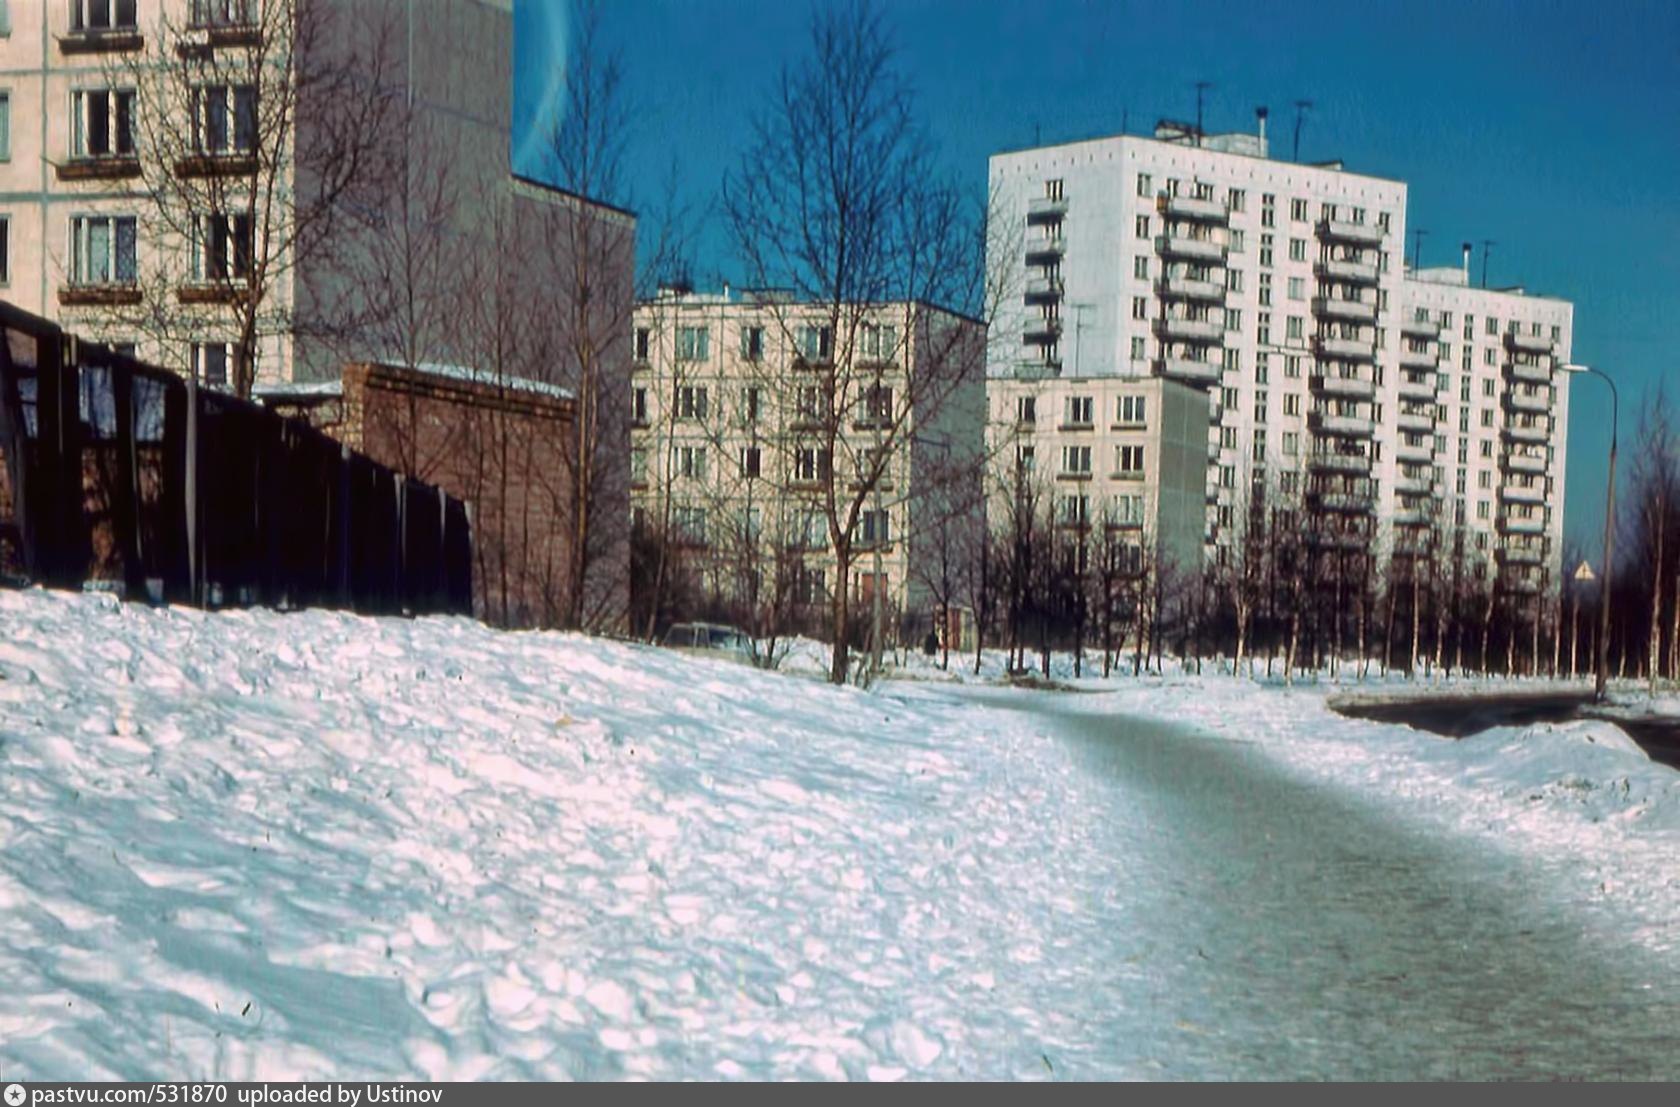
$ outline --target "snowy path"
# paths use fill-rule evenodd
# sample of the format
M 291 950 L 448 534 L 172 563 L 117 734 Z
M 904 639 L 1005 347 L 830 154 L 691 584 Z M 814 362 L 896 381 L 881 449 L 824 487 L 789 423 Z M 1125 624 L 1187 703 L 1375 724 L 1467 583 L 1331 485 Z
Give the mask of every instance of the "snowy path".
M 1680 960 L 1618 942 L 1614 916 L 1562 906 L 1544 885 L 1550 876 L 1519 852 L 1490 851 L 1456 831 L 1402 818 L 1349 792 L 1295 780 L 1250 743 L 1202 735 L 1150 721 L 1072 712 L 1048 715 L 1042 698 L 1031 706 L 1076 749 L 1079 763 L 1106 783 L 1108 820 L 1089 847 L 1113 857 L 1116 877 L 1133 890 L 1126 925 L 1108 933 L 1116 963 L 1150 963 L 1160 970 L 1138 988 L 1121 981 L 1113 1002 L 1154 1010 L 1150 1033 L 1139 1036 L 1135 1015 L 1114 1022 L 1112 1040 L 1092 1046 L 1119 1067 L 1159 1068 L 1162 1076 L 1260 1078 L 1667 1078 L 1680 1076 Z

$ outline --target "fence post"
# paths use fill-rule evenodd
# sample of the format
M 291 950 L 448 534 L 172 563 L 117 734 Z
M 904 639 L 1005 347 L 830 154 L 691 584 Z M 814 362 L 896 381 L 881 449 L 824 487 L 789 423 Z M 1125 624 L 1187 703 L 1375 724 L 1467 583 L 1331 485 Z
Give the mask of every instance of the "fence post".
M 0 448 L 5 454 L 13 504 L 14 522 L 17 530 L 20 557 L 25 575 L 31 579 L 39 579 L 36 549 L 36 529 L 34 525 L 27 458 L 27 434 L 15 364 L 11 353 L 10 332 L 0 328 Z M 37 357 L 37 414 L 39 410 L 40 382 Z
M 190 604 L 200 607 L 204 607 L 202 552 L 200 542 L 199 464 L 200 400 L 196 366 L 187 379 L 187 398 L 184 499 L 188 560 L 188 579 Z

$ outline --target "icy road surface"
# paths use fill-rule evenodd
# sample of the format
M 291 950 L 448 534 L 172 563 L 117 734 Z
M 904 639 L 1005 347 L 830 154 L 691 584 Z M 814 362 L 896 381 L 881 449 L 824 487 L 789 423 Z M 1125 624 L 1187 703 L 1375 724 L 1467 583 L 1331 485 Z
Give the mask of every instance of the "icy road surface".
M 1105 934 L 1111 963 L 1090 987 L 1156 1013 L 1141 1035 L 1135 1019 L 1115 1020 L 1092 1049 L 1122 1067 L 1158 1068 L 1161 1076 L 1406 1078 L 1673 1078 L 1680 1073 L 1680 974 L 1673 958 L 1629 948 L 1613 917 L 1558 904 L 1547 873 L 1515 851 L 1499 851 L 1283 774 L 1251 744 L 1204 736 L 1159 722 L 1068 713 L 1046 720 L 1077 749 L 1080 763 L 1106 782 L 1106 815 L 1088 848 L 1109 857 L 1116 886 L 1129 890 Z M 1129 968 L 1146 963 L 1161 970 L 1140 979 Z

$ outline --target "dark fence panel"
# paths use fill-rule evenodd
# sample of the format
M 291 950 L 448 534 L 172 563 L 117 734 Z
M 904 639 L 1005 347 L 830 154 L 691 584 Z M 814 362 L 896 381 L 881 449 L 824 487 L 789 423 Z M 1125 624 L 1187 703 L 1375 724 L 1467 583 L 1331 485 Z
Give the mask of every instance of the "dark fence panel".
M 53 324 L 0 302 L 0 581 L 78 588 L 92 581 L 132 596 L 204 605 L 339 606 L 370 614 L 471 613 L 471 535 L 466 506 L 431 486 L 393 472 L 304 424 L 224 394 L 194 387 L 179 377 L 66 334 Z

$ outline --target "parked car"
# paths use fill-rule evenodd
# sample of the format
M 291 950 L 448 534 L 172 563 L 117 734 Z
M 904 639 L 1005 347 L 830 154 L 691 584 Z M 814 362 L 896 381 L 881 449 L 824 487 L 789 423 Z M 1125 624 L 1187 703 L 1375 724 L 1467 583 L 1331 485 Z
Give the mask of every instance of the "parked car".
M 705 656 L 722 656 L 752 664 L 756 655 L 753 638 L 738 628 L 725 625 L 705 623 L 676 623 L 668 629 L 662 641 L 663 646 L 684 652 Z

